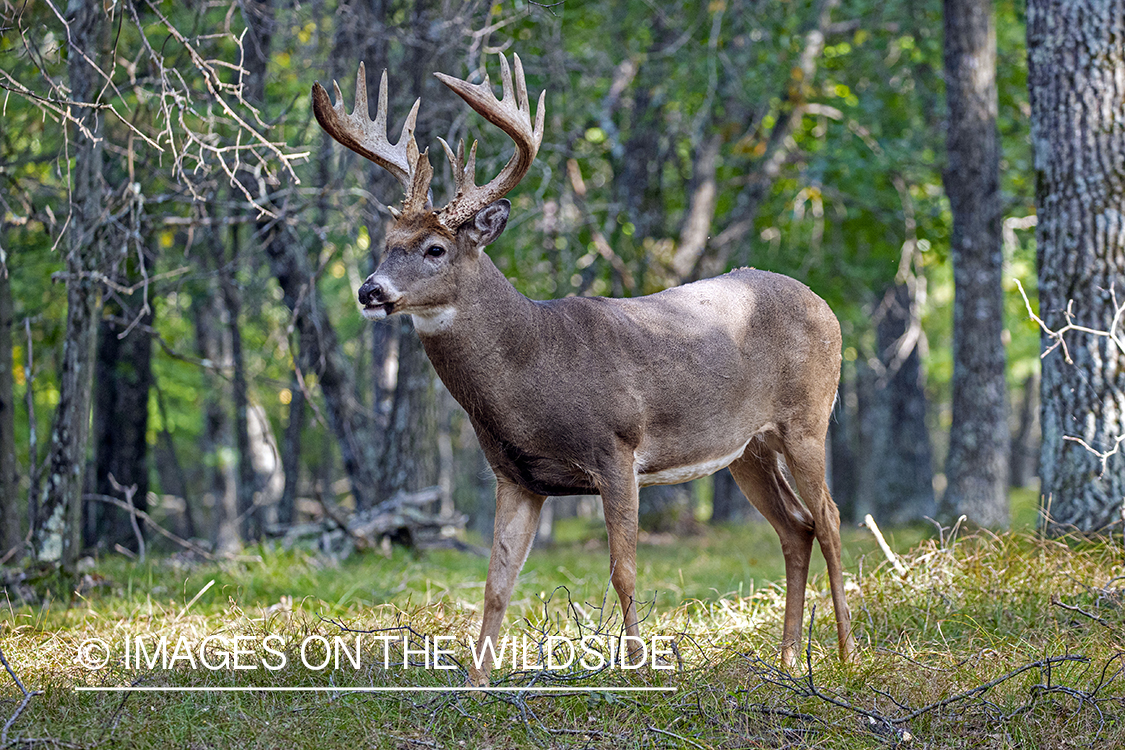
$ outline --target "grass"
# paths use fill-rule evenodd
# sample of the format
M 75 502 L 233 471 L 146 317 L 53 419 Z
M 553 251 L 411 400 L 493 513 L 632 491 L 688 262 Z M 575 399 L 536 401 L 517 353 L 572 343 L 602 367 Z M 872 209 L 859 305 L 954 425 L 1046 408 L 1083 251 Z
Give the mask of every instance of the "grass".
M 669 545 L 642 545 L 637 555 L 642 596 L 655 602 L 642 628 L 645 638 L 661 634 L 677 645 L 668 661 L 679 669 L 544 670 L 541 664 L 495 672 L 493 684 L 529 687 L 591 687 L 579 695 L 349 692 L 358 686 L 449 687 L 463 684 L 463 672 L 402 666 L 401 639 L 420 652 L 426 637 L 444 636 L 463 664 L 478 623 L 487 561 L 453 551 L 358 556 L 338 565 L 313 555 L 264 547 L 254 550 L 260 559 L 197 566 L 172 556 L 137 567 L 109 558 L 91 570 L 76 607 L 7 608 L 0 647 L 29 690 L 41 690 L 7 731 L 8 744 L 92 747 L 450 747 L 1045 747 L 1125 745 L 1122 674 L 1125 664 L 1121 547 L 1110 541 L 1042 540 L 1025 529 L 997 536 L 983 532 L 944 544 L 916 528 L 887 535 L 908 569 L 905 576 L 894 573 L 865 530 L 844 530 L 849 598 L 862 651 L 858 663 L 842 664 L 836 659 L 831 604 L 819 559 L 804 612 L 812 636 L 807 661 L 790 673 L 778 665 L 783 569 L 778 542 L 768 526 L 719 528 Z M 533 662 L 550 635 L 609 634 L 619 627 L 615 598 L 606 590 L 608 560 L 604 539 L 579 520 L 558 531 L 565 544 L 532 554 L 517 587 L 503 634 L 527 638 Z M 272 636 L 288 664 L 276 671 L 263 667 L 272 655 L 260 650 L 242 655 L 257 670 L 191 668 L 183 658 L 169 669 L 126 662 L 123 644 L 139 635 L 197 644 L 208 636 Z M 388 669 L 372 633 L 357 634 L 369 647 L 357 669 L 344 656 L 339 668 L 314 669 L 301 665 L 299 644 L 310 636 L 357 638 L 339 627 L 382 631 L 395 639 Z M 327 692 L 87 693 L 74 688 L 100 685 L 187 687 L 319 686 Z M 108 666 L 92 672 L 76 663 L 79 646 L 94 637 L 112 649 Z M 8 682 L 0 720 L 14 711 L 21 694 Z M 674 687 L 669 693 L 613 693 L 613 687 Z M 319 643 L 313 640 L 309 661 L 319 661 Z M 216 663 L 222 648 L 207 652 Z

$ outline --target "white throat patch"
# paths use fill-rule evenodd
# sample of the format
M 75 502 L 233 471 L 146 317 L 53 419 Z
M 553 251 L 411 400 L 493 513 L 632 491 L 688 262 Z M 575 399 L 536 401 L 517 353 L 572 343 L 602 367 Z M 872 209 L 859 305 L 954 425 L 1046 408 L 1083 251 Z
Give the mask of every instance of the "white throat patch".
M 415 329 L 419 334 L 430 335 L 448 330 L 452 326 L 457 314 L 457 309 L 451 306 L 441 306 L 425 312 L 412 314 L 412 318 Z

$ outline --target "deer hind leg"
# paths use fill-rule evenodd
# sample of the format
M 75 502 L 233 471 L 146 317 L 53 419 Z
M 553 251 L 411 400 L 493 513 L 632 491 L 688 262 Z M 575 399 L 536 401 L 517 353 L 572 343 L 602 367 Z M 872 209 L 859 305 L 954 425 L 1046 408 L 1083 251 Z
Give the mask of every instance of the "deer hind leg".
M 785 440 L 784 455 L 799 492 L 813 518 L 813 528 L 826 562 L 836 620 L 840 660 L 847 661 L 852 660 L 857 648 L 852 632 L 851 617 L 845 596 L 842 572 L 839 510 L 830 494 L 825 478 L 825 432 Z
M 485 589 L 484 611 L 476 654 L 485 654 L 478 670 L 474 664 L 470 665 L 469 682 L 475 685 L 487 685 L 492 663 L 492 652 L 485 644 L 490 643 L 496 648 L 502 622 L 519 573 L 526 560 L 537 530 L 540 513 L 545 497 L 531 493 L 498 474 L 497 479 L 497 502 L 494 535 Z
M 782 663 L 790 668 L 796 665 L 801 636 L 803 608 L 814 534 L 813 522 L 782 474 L 774 451 L 758 441 L 753 441 L 740 458 L 730 465 L 730 469 L 739 487 L 749 500 L 771 524 L 779 536 L 785 561 L 786 575 L 786 600 L 782 644 Z
M 605 474 L 599 483 L 599 488 L 603 501 L 610 555 L 611 582 L 620 600 L 626 635 L 639 639 L 639 624 L 635 599 L 636 567 L 636 551 L 638 532 L 638 510 L 639 500 L 637 480 L 630 466 L 628 471 L 616 471 Z M 635 660 L 641 647 L 634 645 L 639 642 L 630 640 L 630 659 Z

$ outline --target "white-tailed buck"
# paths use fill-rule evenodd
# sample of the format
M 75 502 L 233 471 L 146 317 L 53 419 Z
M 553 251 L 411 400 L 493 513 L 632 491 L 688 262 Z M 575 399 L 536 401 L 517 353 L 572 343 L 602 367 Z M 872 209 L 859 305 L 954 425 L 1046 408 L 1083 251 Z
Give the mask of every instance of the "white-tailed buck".
M 475 143 L 466 156 L 463 142 L 455 153 L 441 140 L 454 174 L 456 194 L 444 208 L 431 205 L 428 151 L 420 154 L 413 134 L 419 105 L 416 101 L 394 146 L 387 139 L 387 79 L 384 71 L 374 121 L 369 117 L 364 66 L 359 66 L 354 113 L 347 115 L 338 86 L 334 105 L 319 83 L 312 88 L 315 117 L 334 139 L 393 173 L 406 192 L 402 209 L 393 209 L 381 263 L 357 292 L 364 316 L 374 321 L 396 313 L 410 313 L 428 356 L 448 390 L 466 410 L 497 479 L 497 508 L 478 653 L 489 638 L 495 644 L 517 576 L 527 558 L 546 496 L 597 493 L 602 497 L 609 543 L 611 581 L 620 598 L 627 635 L 639 636 L 634 596 L 639 486 L 686 482 L 729 466 L 740 488 L 778 532 L 787 568 L 782 654 L 786 666 L 796 662 L 812 543 L 818 540 L 827 563 L 842 659 L 855 651 L 841 573 L 839 515 L 825 482 L 825 439 L 838 382 L 841 359 L 841 327 L 826 303 L 801 283 L 781 275 L 747 268 L 632 300 L 583 297 L 533 302 L 518 292 L 483 251 L 505 228 L 511 204 L 502 198 L 528 173 L 543 137 L 544 99 L 541 95 L 533 122 L 521 61 L 515 56 L 515 77 L 501 55 L 503 98 L 497 101 L 488 79 L 475 85 L 438 73 L 439 79 L 515 142 L 516 152 L 498 176 L 484 186 L 475 185 Z M 785 458 L 803 505 L 779 469 L 778 454 Z M 491 659 L 470 676 L 478 685 L 487 683 Z

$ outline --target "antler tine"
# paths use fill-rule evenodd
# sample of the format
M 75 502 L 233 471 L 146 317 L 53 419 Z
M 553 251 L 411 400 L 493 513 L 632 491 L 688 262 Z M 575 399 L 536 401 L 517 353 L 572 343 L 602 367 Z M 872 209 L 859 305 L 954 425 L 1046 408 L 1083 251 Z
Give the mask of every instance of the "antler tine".
M 511 71 L 505 55 L 500 54 L 501 68 L 502 99 L 499 101 L 511 103 L 514 93 Z M 518 110 L 521 102 L 516 101 Z
M 483 83 L 474 85 L 441 73 L 435 74 L 443 83 L 452 89 L 476 111 L 511 137 L 516 146 L 516 152 L 498 176 L 483 186 L 476 186 L 473 175 L 475 164 L 475 144 L 466 161 L 462 144 L 456 157 L 443 141 L 443 146 L 454 170 L 458 193 L 440 212 L 440 221 L 449 228 L 455 228 L 469 219 L 482 207 L 499 199 L 516 186 L 529 170 L 541 143 L 543 134 L 545 91 L 540 94 L 534 125 L 532 121 L 523 67 L 518 55 L 514 55 L 515 79 L 505 57 L 501 54 L 502 99 L 497 101 L 486 73 Z
M 455 197 L 461 196 L 467 188 L 475 187 L 475 164 L 477 143 L 474 139 L 467 161 L 465 155 L 464 140 L 459 140 L 456 155 L 446 141 L 439 136 L 437 140 L 441 143 L 451 167 L 455 182 Z
M 516 77 L 515 82 L 515 91 L 517 99 L 517 105 L 520 110 L 530 113 L 530 107 L 522 63 L 518 55 L 514 53 L 513 56 L 514 60 Z M 507 64 L 505 60 L 502 66 L 503 73 L 507 75 Z M 508 87 L 506 87 L 504 97 L 508 96 Z
M 330 102 L 327 92 L 318 82 L 314 84 L 312 91 L 314 113 L 321 127 L 338 142 L 387 170 L 399 181 L 407 195 L 407 203 L 413 204 L 412 191 L 416 186 L 415 177 L 420 156 L 414 134 L 421 99 L 416 100 L 404 123 L 398 142 L 392 146 L 387 137 L 387 114 L 388 90 L 387 73 L 384 69 L 380 82 L 375 119 L 370 119 L 366 81 L 365 65 L 361 62 L 357 73 L 355 103 L 352 114 L 347 114 L 342 94 L 337 83 L 333 81 L 335 103 Z M 429 193 L 428 181 L 422 190 L 423 197 Z
M 358 122 L 370 121 L 369 106 L 368 107 L 365 63 L 361 61 L 357 72 L 353 111 L 351 117 Z M 386 72 L 385 70 L 381 80 L 379 96 L 377 102 L 377 112 L 385 115 L 386 89 Z M 383 127 L 381 132 L 385 133 L 385 116 L 382 123 Z M 375 123 L 377 130 L 379 125 L 379 117 L 377 116 Z M 339 90 L 334 80 L 334 86 Z M 339 103 L 343 103 L 342 96 Z
M 433 176 L 433 170 L 428 158 L 428 149 L 416 158 L 416 170 L 412 177 L 412 184 L 408 189 L 403 205 L 403 214 L 421 213 L 431 208 L 429 193 L 430 184 Z

